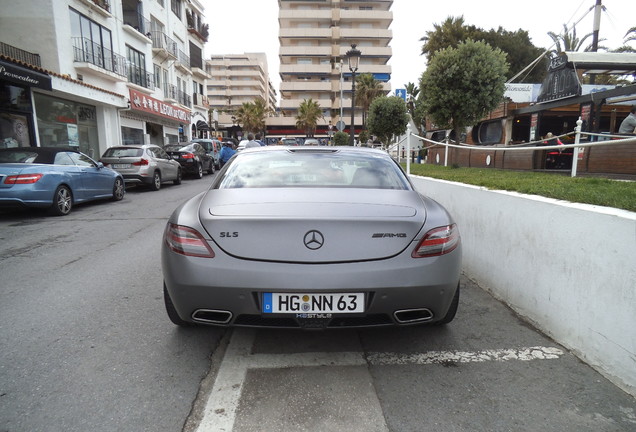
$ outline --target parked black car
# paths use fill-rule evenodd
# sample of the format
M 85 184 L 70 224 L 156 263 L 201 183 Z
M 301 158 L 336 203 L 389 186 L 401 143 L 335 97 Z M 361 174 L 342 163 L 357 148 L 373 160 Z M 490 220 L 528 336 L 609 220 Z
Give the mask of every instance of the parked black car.
M 202 178 L 205 171 L 209 174 L 214 174 L 214 160 L 199 143 L 190 143 L 185 145 L 181 144 L 173 144 L 167 145 L 163 148 L 170 156 L 180 164 L 183 169 L 184 174 L 191 174 L 198 178 Z

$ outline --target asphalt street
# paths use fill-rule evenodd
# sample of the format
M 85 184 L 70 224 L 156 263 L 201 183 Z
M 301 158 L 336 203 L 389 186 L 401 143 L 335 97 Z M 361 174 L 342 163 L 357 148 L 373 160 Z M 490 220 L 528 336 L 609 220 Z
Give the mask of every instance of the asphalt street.
M 298 331 L 201 327 L 180 329 L 167 320 L 163 302 L 159 246 L 166 221 L 174 207 L 210 186 L 211 175 L 199 180 L 187 179 L 179 186 L 165 185 L 157 193 L 131 187 L 123 201 L 78 205 L 68 217 L 50 217 L 35 211 L 0 212 L 0 432 L 143 431 L 164 432 L 189 431 L 453 431 L 636 431 L 636 401 L 554 341 L 544 336 L 463 275 L 459 314 L 450 325 L 335 331 Z

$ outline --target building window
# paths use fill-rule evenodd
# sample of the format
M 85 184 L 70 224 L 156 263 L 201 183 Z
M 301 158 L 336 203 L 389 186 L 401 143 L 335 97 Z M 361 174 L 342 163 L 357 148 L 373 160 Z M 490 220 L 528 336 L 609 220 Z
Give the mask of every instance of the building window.
M 127 59 L 129 63 L 128 72 L 128 80 L 132 83 L 148 88 L 149 85 L 147 77 L 145 61 L 145 55 L 142 53 L 129 46 L 126 46 L 127 50 Z
M 181 0 L 171 0 L 171 9 L 174 14 L 180 19 L 181 19 Z
M 162 83 L 161 68 L 158 64 L 153 64 L 153 72 L 154 76 L 155 84 L 157 88 L 162 88 Z
M 74 50 L 74 61 L 87 62 L 111 71 L 115 71 L 115 57 L 112 50 L 112 40 L 111 31 L 71 8 L 69 10 L 70 14 L 71 32 Z

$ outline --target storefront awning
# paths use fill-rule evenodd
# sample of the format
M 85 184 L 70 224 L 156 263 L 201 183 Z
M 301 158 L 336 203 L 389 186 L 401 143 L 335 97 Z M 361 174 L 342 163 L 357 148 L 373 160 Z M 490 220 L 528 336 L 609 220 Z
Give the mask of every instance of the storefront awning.
M 27 86 L 40 88 L 46 90 L 52 90 L 51 81 L 51 76 L 25 68 L 8 62 L 0 61 L 0 79 Z
M 199 120 L 196 122 L 196 126 L 197 130 L 202 131 L 209 131 L 210 129 L 207 123 L 201 120 Z

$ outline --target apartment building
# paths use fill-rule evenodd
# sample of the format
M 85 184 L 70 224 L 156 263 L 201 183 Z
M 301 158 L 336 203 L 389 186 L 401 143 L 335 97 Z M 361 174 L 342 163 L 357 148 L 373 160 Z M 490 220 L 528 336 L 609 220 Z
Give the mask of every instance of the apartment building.
M 192 136 L 207 133 L 207 99 L 204 93 L 207 75 L 204 68 L 202 54 L 207 37 L 207 25 L 203 24 L 204 8 L 199 0 L 58 0 L 38 0 L 26 2 L 11 2 L 11 7 L 4 7 L 0 21 L 0 126 L 0 147 L 16 145 L 74 146 L 97 159 L 107 147 L 120 144 L 137 143 L 163 144 L 190 140 Z M 23 125 L 22 140 L 18 141 L 12 131 L 18 123 Z
M 267 57 L 265 53 L 246 53 L 238 54 L 212 55 L 206 62 L 206 70 L 209 76 L 207 83 L 207 93 L 211 108 L 214 112 L 217 128 L 224 131 L 229 136 L 243 133 L 236 124 L 234 113 L 244 103 L 252 103 L 257 99 L 261 99 L 272 112 L 276 110 L 276 91 L 269 78 Z
M 384 83 L 384 89 L 389 93 L 391 68 L 388 64 L 392 54 L 391 46 L 392 32 L 389 27 L 393 19 L 391 9 L 393 0 L 279 0 L 280 77 L 282 81 L 280 91 L 280 106 L 281 116 L 270 119 L 268 129 L 270 134 L 285 136 L 304 136 L 304 132 L 295 128 L 295 118 L 299 105 L 305 100 L 310 98 L 319 103 L 323 110 L 324 119 L 316 131 L 316 136 L 327 137 L 330 123 L 334 127 L 341 119 L 346 125 L 345 132 L 350 131 L 352 75 L 348 67 L 346 54 L 354 43 L 362 53 L 357 73 L 372 73 L 376 79 Z M 356 134 L 361 130 L 363 112 L 358 108 L 355 112 Z

